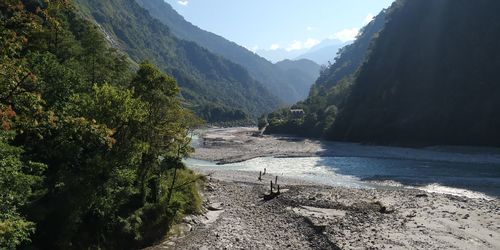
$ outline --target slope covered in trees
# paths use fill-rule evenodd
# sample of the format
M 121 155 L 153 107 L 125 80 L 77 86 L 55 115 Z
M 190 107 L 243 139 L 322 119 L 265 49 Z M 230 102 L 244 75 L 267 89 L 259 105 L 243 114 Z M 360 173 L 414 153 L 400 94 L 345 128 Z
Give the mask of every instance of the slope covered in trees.
M 340 49 L 335 59 L 335 63 L 322 68 L 319 77 L 311 88 L 307 99 L 294 105 L 293 108 L 297 108 L 304 109 L 306 115 L 301 117 L 293 116 L 288 109 L 282 109 L 268 115 L 267 118 L 269 125 L 266 131 L 269 133 L 287 133 L 318 137 L 325 136 L 327 132 L 331 129 L 337 115 L 349 95 L 356 73 L 363 63 L 370 52 L 370 47 L 375 38 L 384 26 L 387 14 L 387 10 L 383 10 L 374 19 L 361 30 L 356 40 L 351 44 Z
M 162 0 L 134 0 L 150 12 L 151 15 L 159 20 L 170 28 L 173 34 L 182 39 L 195 42 L 211 51 L 245 67 L 249 71 L 252 76 L 266 86 L 272 93 L 280 98 L 287 103 L 291 104 L 306 98 L 307 92 L 317 77 L 317 73 L 311 77 L 309 74 L 299 74 L 302 72 L 296 72 L 293 75 L 252 52 L 237 44 L 217 35 L 201 29 L 188 22 L 172 8 L 169 4 Z
M 354 44 L 342 49 L 334 64 L 323 70 L 317 82 L 311 89 L 309 99 L 294 106 L 305 110 L 305 117 L 293 117 L 288 110 L 280 110 L 268 116 L 269 127 L 267 132 L 285 132 L 311 136 L 322 136 L 328 139 L 391 144 L 418 145 L 441 144 L 491 146 L 500 146 L 500 98 L 500 78 L 496 71 L 500 66 L 500 45 L 497 41 L 500 36 L 500 3 L 493 1 L 444 0 L 440 1 L 424 0 L 420 1 L 398 0 L 364 29 Z
M 81 10 L 98 23 L 117 47 L 126 52 L 133 60 L 138 61 L 149 59 L 164 71 L 174 77 L 181 88 L 182 95 L 185 99 L 200 116 L 210 121 L 212 117 L 209 113 L 201 113 L 214 106 L 218 110 L 228 110 L 230 115 L 242 112 L 255 116 L 279 106 L 279 100 L 273 95 L 261 84 L 252 78 L 244 68 L 221 57 L 212 53 L 193 42 L 177 39 L 171 32 L 168 27 L 150 16 L 148 12 L 139 6 L 135 1 L 121 0 L 102 1 L 98 0 L 76 0 Z
M 185 213 L 197 213 L 201 202 L 196 190 L 196 183 L 199 177 L 184 167 L 181 161 L 191 150 L 188 130 L 199 121 L 180 104 L 178 88 L 174 79 L 163 74 L 150 63 L 142 63 L 132 68 L 125 57 L 108 46 L 97 27 L 81 18 L 69 0 L 36 1 L 7 0 L 0 3 L 0 191 L 0 249 L 139 249 L 164 236 L 172 222 Z
M 406 144 L 454 144 L 500 146 L 500 76 L 498 72 L 500 65 L 500 44 L 498 40 L 500 36 L 500 1 L 439 0 L 421 0 L 419 1 L 397 1 L 385 28 L 380 34 L 369 59 L 360 71 L 353 89 L 335 125 L 330 138 L 343 140 Z
M 321 66 L 320 66 L 313 61 L 312 61 L 308 59 L 290 60 L 287 59 L 276 63 L 275 65 L 284 70 L 287 74 L 291 74 L 293 70 L 294 71 L 298 71 L 297 74 L 301 74 L 297 77 L 301 77 L 300 75 L 304 76 L 302 77 L 312 78 L 316 79 L 319 75 L 320 70 Z

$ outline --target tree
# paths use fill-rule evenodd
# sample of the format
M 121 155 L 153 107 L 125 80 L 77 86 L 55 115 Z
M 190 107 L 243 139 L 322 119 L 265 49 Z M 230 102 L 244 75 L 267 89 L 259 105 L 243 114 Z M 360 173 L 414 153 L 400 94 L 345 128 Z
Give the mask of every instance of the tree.
M 0 248 L 13 249 L 22 243 L 30 240 L 30 236 L 35 232 L 35 224 L 24 217 L 19 210 L 21 208 L 36 197 L 36 187 L 42 182 L 42 174 L 46 167 L 45 165 L 24 160 L 20 157 L 23 152 L 21 148 L 9 145 L 8 141 L 14 137 L 14 133 L 0 129 L 0 224 Z M 0 110 L 0 117 L 2 113 Z
M 195 212 L 200 203 L 194 181 L 199 177 L 184 168 L 181 159 L 191 152 L 188 130 L 199 121 L 180 104 L 178 87 L 173 79 L 163 74 L 150 64 L 144 63 L 136 73 L 122 55 L 107 46 L 103 37 L 93 25 L 80 17 L 67 0 L 42 1 L 0 0 L 0 191 L 0 248 L 14 248 L 20 244 L 42 249 L 91 248 L 138 248 L 163 236 L 174 219 L 186 211 Z

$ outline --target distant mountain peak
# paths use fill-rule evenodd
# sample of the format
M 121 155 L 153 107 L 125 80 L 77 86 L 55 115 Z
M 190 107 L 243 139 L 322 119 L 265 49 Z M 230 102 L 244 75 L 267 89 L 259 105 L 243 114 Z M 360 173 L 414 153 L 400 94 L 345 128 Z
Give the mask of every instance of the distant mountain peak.
M 204 30 L 187 21 L 168 4 L 162 0 L 134 0 L 151 14 L 154 17 L 169 27 L 174 35 L 181 39 L 195 42 L 208 50 L 244 67 L 250 74 L 255 79 L 260 82 L 273 94 L 288 104 L 291 104 L 306 98 L 310 87 L 319 74 L 317 75 L 304 74 L 300 75 L 294 74 L 293 76 L 286 71 L 257 54 L 243 47 L 220 36 Z

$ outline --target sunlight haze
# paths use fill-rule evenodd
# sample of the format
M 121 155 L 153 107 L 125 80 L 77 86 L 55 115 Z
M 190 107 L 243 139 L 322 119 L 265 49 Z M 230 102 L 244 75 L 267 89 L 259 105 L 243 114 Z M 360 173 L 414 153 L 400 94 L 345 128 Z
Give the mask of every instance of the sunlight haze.
M 243 46 L 253 51 L 282 49 L 288 52 L 310 49 L 325 39 L 335 39 L 344 42 L 352 41 L 360 29 L 383 9 L 390 6 L 393 0 L 322 0 L 316 1 L 294 0 L 278 0 L 270 1 L 258 0 L 248 1 L 212 0 L 166 0 L 188 21 L 206 30 L 222 36 Z

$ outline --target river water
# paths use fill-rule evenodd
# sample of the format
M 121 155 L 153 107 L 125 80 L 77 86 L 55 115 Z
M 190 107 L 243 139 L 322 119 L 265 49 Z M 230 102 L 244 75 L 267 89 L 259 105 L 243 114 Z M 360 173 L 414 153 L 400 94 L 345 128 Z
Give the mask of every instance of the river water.
M 191 159 L 186 159 L 186 164 L 193 167 L 209 169 L 222 169 L 259 172 L 265 170 L 272 174 L 301 179 L 327 185 L 357 188 L 416 188 L 431 192 L 445 193 L 476 198 L 500 198 L 500 163 L 483 163 L 448 161 L 430 161 L 399 159 L 394 159 L 378 157 L 319 157 L 285 158 L 261 157 L 238 163 L 220 165 L 210 162 Z

